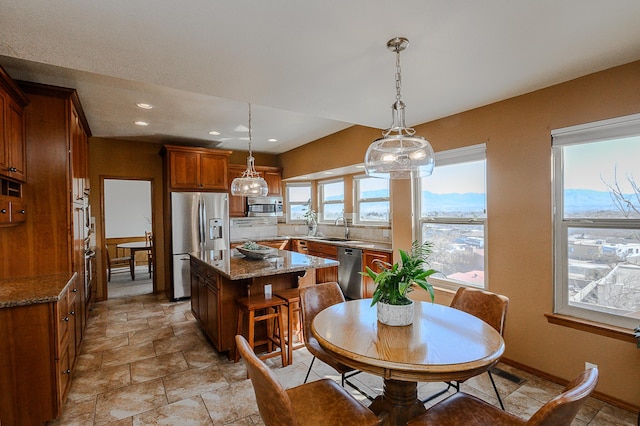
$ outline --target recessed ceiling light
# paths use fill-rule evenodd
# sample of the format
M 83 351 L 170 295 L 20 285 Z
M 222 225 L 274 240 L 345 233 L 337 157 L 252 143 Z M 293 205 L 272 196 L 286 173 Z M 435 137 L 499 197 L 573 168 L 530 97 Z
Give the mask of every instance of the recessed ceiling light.
M 149 110 L 153 108 L 153 105 L 146 103 L 138 103 L 136 104 L 139 108 Z
M 269 140 L 268 138 L 268 142 L 277 142 L 278 140 L 274 138 L 270 138 Z
M 148 126 L 149 124 L 148 122 L 142 121 L 136 121 L 133 123 L 139 126 Z
M 361 164 L 359 165 L 355 165 L 357 166 L 355 167 L 360 169 L 361 168 L 365 168 L 365 166 Z
M 216 136 L 220 135 L 220 132 L 214 130 L 207 132 L 211 135 Z
M 333 174 L 333 172 L 331 171 L 326 171 L 322 174 L 329 175 Z

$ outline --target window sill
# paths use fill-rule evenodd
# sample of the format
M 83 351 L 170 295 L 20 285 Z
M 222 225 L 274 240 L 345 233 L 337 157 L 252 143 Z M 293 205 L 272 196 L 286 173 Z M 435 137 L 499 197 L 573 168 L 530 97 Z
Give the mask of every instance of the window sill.
M 636 341 L 633 331 L 628 329 L 570 316 L 550 313 L 546 313 L 547 321 L 550 323 L 578 330 L 596 334 L 607 337 L 629 342 L 636 344 Z

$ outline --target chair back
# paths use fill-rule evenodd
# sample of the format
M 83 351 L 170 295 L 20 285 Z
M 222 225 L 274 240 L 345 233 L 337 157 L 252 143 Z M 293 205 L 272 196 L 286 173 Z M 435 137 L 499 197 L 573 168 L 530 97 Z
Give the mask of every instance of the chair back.
M 598 378 L 598 372 L 597 368 L 591 368 L 584 371 L 572 381 L 567 386 L 562 393 L 551 400 L 543 406 L 527 421 L 526 425 L 547 426 L 555 426 L 570 425 L 575 417 L 577 413 L 596 386 Z
M 145 241 L 148 246 L 151 246 L 153 243 L 153 237 L 152 232 L 146 231 L 145 231 Z
M 505 296 L 477 289 L 464 287 L 460 287 L 457 291 L 450 305 L 452 307 L 470 314 L 484 321 L 490 325 L 502 335 L 504 334 L 504 330 L 509 299 Z
M 235 335 L 236 347 L 245 363 L 249 376 L 253 386 L 259 411 L 263 421 L 266 426 L 297 426 L 298 422 L 294 413 L 292 404 L 290 398 L 271 370 L 257 357 L 245 338 L 241 335 Z
M 338 282 L 328 282 L 300 288 L 300 304 L 303 320 L 303 339 L 308 346 L 310 339 L 314 339 L 311 330 L 311 324 L 316 315 L 327 307 L 346 301 Z

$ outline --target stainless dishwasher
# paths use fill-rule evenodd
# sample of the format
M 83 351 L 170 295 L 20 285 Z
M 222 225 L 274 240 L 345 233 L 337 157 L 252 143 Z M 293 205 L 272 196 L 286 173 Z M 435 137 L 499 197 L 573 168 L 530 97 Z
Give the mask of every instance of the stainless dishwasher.
M 362 299 L 362 277 L 359 272 L 362 271 L 362 249 L 338 247 L 338 259 L 339 263 L 338 270 L 338 282 L 344 294 L 347 299 Z

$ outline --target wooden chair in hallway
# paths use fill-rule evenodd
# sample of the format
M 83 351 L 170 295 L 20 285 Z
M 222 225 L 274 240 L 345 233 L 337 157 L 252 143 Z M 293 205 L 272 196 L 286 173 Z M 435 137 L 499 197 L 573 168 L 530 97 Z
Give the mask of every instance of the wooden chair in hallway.
M 285 390 L 273 373 L 255 354 L 245 338 L 237 334 L 235 338 L 237 350 L 243 359 L 253 386 L 257 403 L 262 420 L 266 426 L 300 426 L 332 425 L 347 424 L 357 426 L 379 425 L 379 418 L 331 379 L 322 379 Z
M 584 371 L 571 382 L 567 386 L 562 393 L 545 404 L 533 414 L 530 419 L 525 420 L 509 413 L 464 392 L 459 392 L 436 404 L 422 414 L 408 421 L 409 426 L 435 425 L 446 426 L 522 425 L 527 426 L 569 426 L 582 406 L 597 384 L 598 371 L 595 367 Z
M 147 252 L 148 269 L 149 277 L 151 278 L 153 267 L 153 248 Z M 152 247 L 153 247 L 153 237 L 152 232 L 145 231 L 145 239 L 147 246 Z
M 126 271 L 129 272 L 131 265 L 131 258 L 128 256 L 117 256 L 118 253 L 116 251 L 116 257 L 112 258 L 110 255 L 109 246 L 105 244 L 106 255 L 107 259 L 108 277 L 108 281 L 111 281 L 112 270 L 118 268 L 122 268 L 127 267 Z

